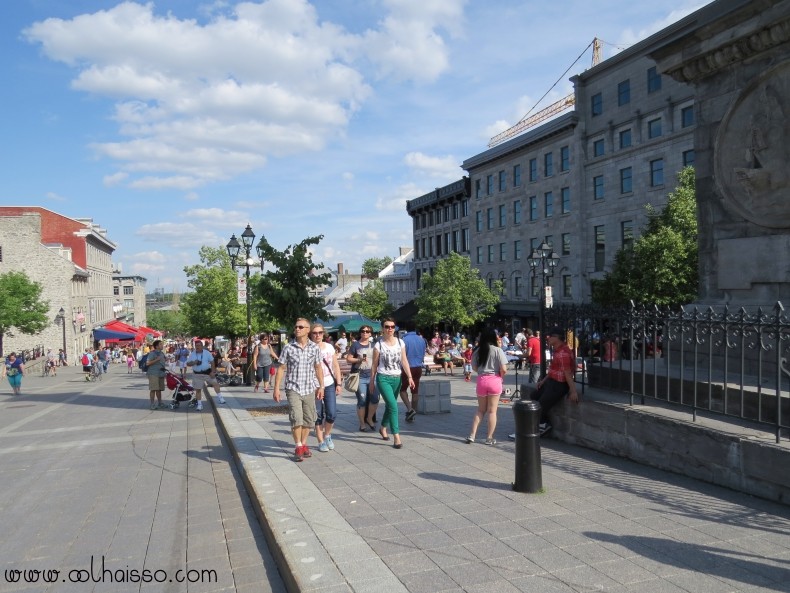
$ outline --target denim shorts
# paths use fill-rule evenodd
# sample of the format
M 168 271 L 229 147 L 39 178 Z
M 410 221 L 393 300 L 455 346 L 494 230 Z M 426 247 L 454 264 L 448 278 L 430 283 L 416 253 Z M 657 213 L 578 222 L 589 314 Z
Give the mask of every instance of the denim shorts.
M 357 408 L 365 408 L 367 403 L 377 405 L 380 400 L 379 392 L 375 384 L 371 390 L 367 389 L 370 384 L 370 375 L 364 377 L 360 375 L 360 377 L 358 389 L 355 394 L 357 399 Z

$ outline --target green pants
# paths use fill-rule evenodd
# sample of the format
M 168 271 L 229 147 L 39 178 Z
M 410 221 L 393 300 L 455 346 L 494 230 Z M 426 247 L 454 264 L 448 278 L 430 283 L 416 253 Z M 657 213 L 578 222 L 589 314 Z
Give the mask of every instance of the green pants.
M 381 398 L 384 399 L 386 407 L 381 422 L 382 427 L 389 428 L 392 434 L 399 434 L 398 411 L 398 396 L 400 388 L 401 379 L 399 375 L 392 376 L 379 374 L 376 375 L 376 381 Z

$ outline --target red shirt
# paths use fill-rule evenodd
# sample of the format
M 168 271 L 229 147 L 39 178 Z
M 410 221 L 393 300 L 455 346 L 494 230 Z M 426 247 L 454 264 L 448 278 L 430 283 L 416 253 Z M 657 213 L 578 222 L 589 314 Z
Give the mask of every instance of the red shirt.
M 529 364 L 540 364 L 541 360 L 541 346 L 540 339 L 535 336 L 533 336 L 528 339 L 527 343 L 527 347 L 531 349 L 529 356 Z
M 575 358 L 572 352 L 566 343 L 562 343 L 554 351 L 552 359 L 547 373 L 548 377 L 560 382 L 566 382 L 565 372 L 569 370 L 572 374 L 575 369 Z

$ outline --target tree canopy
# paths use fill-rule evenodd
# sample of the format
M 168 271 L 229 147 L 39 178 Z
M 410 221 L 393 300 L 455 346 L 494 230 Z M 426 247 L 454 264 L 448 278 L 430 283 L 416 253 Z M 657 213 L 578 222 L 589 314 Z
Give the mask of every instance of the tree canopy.
M 393 261 L 391 257 L 387 256 L 381 258 L 369 258 L 364 261 L 362 265 L 362 274 L 369 278 L 378 278 L 378 274 Z
M 323 235 L 307 238 L 295 245 L 289 245 L 285 250 L 280 251 L 271 246 L 266 240 L 262 239 L 264 261 L 272 264 L 273 270 L 267 270 L 253 286 L 255 293 L 266 305 L 269 314 L 279 325 L 287 327 L 297 318 L 302 317 L 311 320 L 317 318 L 328 319 L 329 315 L 324 308 L 324 300 L 320 295 L 324 287 L 330 284 L 331 277 L 329 273 L 316 273 L 322 265 L 313 263 L 310 247 L 318 244 L 323 239 Z
M 42 286 L 38 283 L 30 280 L 24 272 L 11 271 L 0 275 L 0 356 L 3 352 L 3 338 L 12 327 L 22 333 L 31 335 L 41 332 L 49 325 L 50 321 L 47 316 L 49 308 L 49 302 L 41 300 Z
M 439 261 L 432 275 L 423 276 L 422 285 L 415 300 L 415 304 L 418 310 L 416 320 L 419 325 L 432 325 L 443 322 L 451 325 L 454 329 L 471 325 L 485 318 L 494 312 L 499 301 L 503 283 L 496 281 L 490 290 L 483 279 L 479 278 L 479 270 L 472 268 L 469 258 L 452 252 L 448 257 Z
M 146 313 L 147 325 L 153 328 L 164 332 L 168 337 L 173 336 L 184 336 L 190 333 L 187 321 L 181 311 L 168 310 L 148 309 Z
M 376 279 L 367 284 L 363 290 L 352 295 L 345 301 L 345 309 L 358 312 L 371 319 L 379 320 L 393 312 L 394 308 L 388 301 L 388 295 L 383 286 L 383 281 Z
M 695 186 L 695 173 L 693 167 L 685 167 L 678 175 L 679 185 L 669 194 L 667 204 L 659 213 L 648 204 L 648 221 L 640 237 L 636 239 L 631 249 L 620 249 L 616 255 L 612 271 L 606 274 L 604 279 L 593 284 L 592 296 L 594 302 L 606 305 L 622 305 L 632 301 L 660 305 L 675 305 L 689 303 L 697 298 L 698 290 L 697 208 Z

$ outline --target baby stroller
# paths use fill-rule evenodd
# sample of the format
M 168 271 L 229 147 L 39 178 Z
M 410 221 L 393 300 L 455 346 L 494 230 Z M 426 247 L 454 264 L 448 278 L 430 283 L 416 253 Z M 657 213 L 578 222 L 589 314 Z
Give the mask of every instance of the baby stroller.
M 170 406 L 171 409 L 176 409 L 180 406 L 180 402 L 189 401 L 193 399 L 195 390 L 185 379 L 169 371 L 166 371 L 166 384 L 167 388 L 173 390 Z

